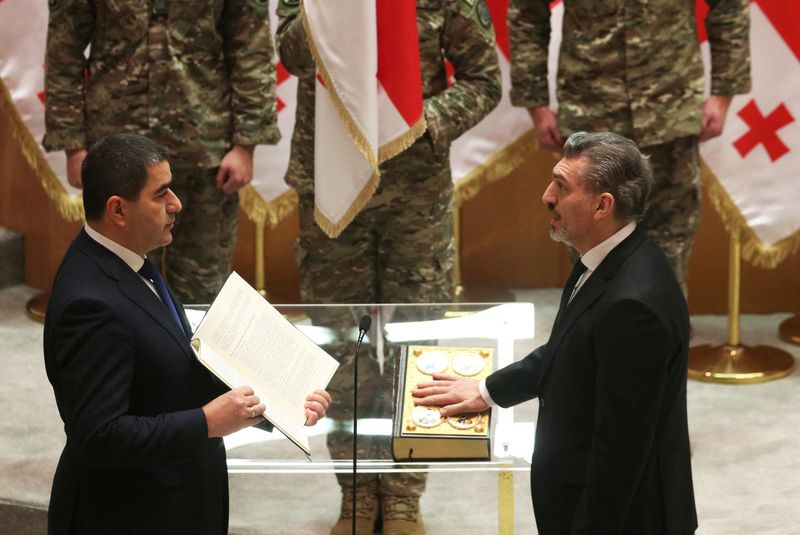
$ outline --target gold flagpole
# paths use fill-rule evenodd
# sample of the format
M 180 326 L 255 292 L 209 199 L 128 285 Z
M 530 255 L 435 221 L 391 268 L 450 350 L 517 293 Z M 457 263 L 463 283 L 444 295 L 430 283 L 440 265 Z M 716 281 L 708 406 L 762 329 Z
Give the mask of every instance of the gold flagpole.
M 789 374 L 794 366 L 794 359 L 788 352 L 769 346 L 750 347 L 740 343 L 740 296 L 741 274 L 741 244 L 739 230 L 734 228 L 731 232 L 729 255 L 728 324 L 728 343 L 720 346 L 704 345 L 690 348 L 688 378 L 704 381 L 731 384 L 754 383 L 778 379 Z
M 453 225 L 452 230 L 453 234 L 454 256 L 454 261 L 453 272 L 455 287 L 455 296 L 457 300 L 463 294 L 464 290 L 462 282 L 461 259 L 461 208 L 460 203 L 452 202 L 452 217 Z
M 265 221 L 255 222 L 255 245 L 254 249 L 255 259 L 255 289 L 265 298 L 268 296 L 265 288 L 265 264 L 264 249 L 265 227 Z

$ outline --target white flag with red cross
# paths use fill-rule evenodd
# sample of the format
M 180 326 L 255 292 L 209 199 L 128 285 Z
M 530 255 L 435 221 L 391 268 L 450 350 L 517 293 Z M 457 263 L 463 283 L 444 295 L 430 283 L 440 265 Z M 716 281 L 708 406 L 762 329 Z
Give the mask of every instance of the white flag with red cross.
M 729 228 L 742 231 L 743 258 L 763 267 L 773 267 L 800 245 L 800 203 L 797 198 L 800 173 L 800 6 L 796 1 L 778 0 L 753 0 L 750 4 L 751 25 L 750 38 L 753 83 L 751 93 L 733 97 L 722 136 L 701 143 L 701 154 L 706 165 L 713 175 L 709 188 L 712 200 Z
M 407 148 L 425 129 L 415 4 L 414 0 L 304 0 L 302 4 L 303 21 L 309 44 L 317 66 L 315 101 L 315 144 L 314 148 L 315 188 L 315 220 L 325 233 L 332 237 L 338 236 L 370 199 L 378 185 L 380 163 Z

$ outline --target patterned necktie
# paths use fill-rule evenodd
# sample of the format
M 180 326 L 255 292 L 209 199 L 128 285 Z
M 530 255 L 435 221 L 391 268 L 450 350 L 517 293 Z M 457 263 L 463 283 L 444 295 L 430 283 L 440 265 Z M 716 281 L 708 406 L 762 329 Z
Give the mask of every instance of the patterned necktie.
M 176 309 L 168 290 L 166 284 L 161 275 L 154 265 L 150 260 L 145 258 L 144 263 L 138 272 L 139 274 L 148 279 L 153 283 L 161 300 L 167 308 L 179 327 L 183 332 L 183 327 Z

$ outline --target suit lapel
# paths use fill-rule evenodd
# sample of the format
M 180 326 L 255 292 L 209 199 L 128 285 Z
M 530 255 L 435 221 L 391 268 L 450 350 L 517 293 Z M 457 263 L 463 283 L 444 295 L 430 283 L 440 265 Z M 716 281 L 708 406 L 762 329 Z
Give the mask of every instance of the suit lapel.
M 108 277 L 117 281 L 121 293 L 145 312 L 176 341 L 187 358 L 194 361 L 194 356 L 188 343 L 187 328 L 188 321 L 178 301 L 174 301 L 184 324 L 182 330 L 176 323 L 169 311 L 159 298 L 136 273 L 115 254 L 96 242 L 82 230 L 78 239 L 79 247 L 97 262 Z
M 575 321 L 589 310 L 601 297 L 605 291 L 609 281 L 615 277 L 625 259 L 640 246 L 646 234 L 638 225 L 632 234 L 610 252 L 588 279 L 570 303 L 566 303 L 580 272 L 577 276 L 574 269 L 562 293 L 561 304 L 547 344 L 547 350 L 543 358 L 542 369 L 540 384 L 544 379 L 561 343 Z

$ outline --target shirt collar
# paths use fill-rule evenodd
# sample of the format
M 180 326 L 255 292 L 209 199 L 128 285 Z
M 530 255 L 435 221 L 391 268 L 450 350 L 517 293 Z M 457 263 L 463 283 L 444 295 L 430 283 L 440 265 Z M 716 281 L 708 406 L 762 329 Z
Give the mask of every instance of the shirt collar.
M 88 236 L 107 249 L 116 255 L 135 272 L 138 272 L 144 264 L 144 258 L 137 253 L 132 251 L 112 240 L 86 224 L 84 228 Z
M 611 236 L 582 255 L 580 261 L 586 266 L 588 271 L 594 271 L 601 263 L 610 252 L 629 236 L 632 234 L 636 227 L 636 223 L 631 221 Z

